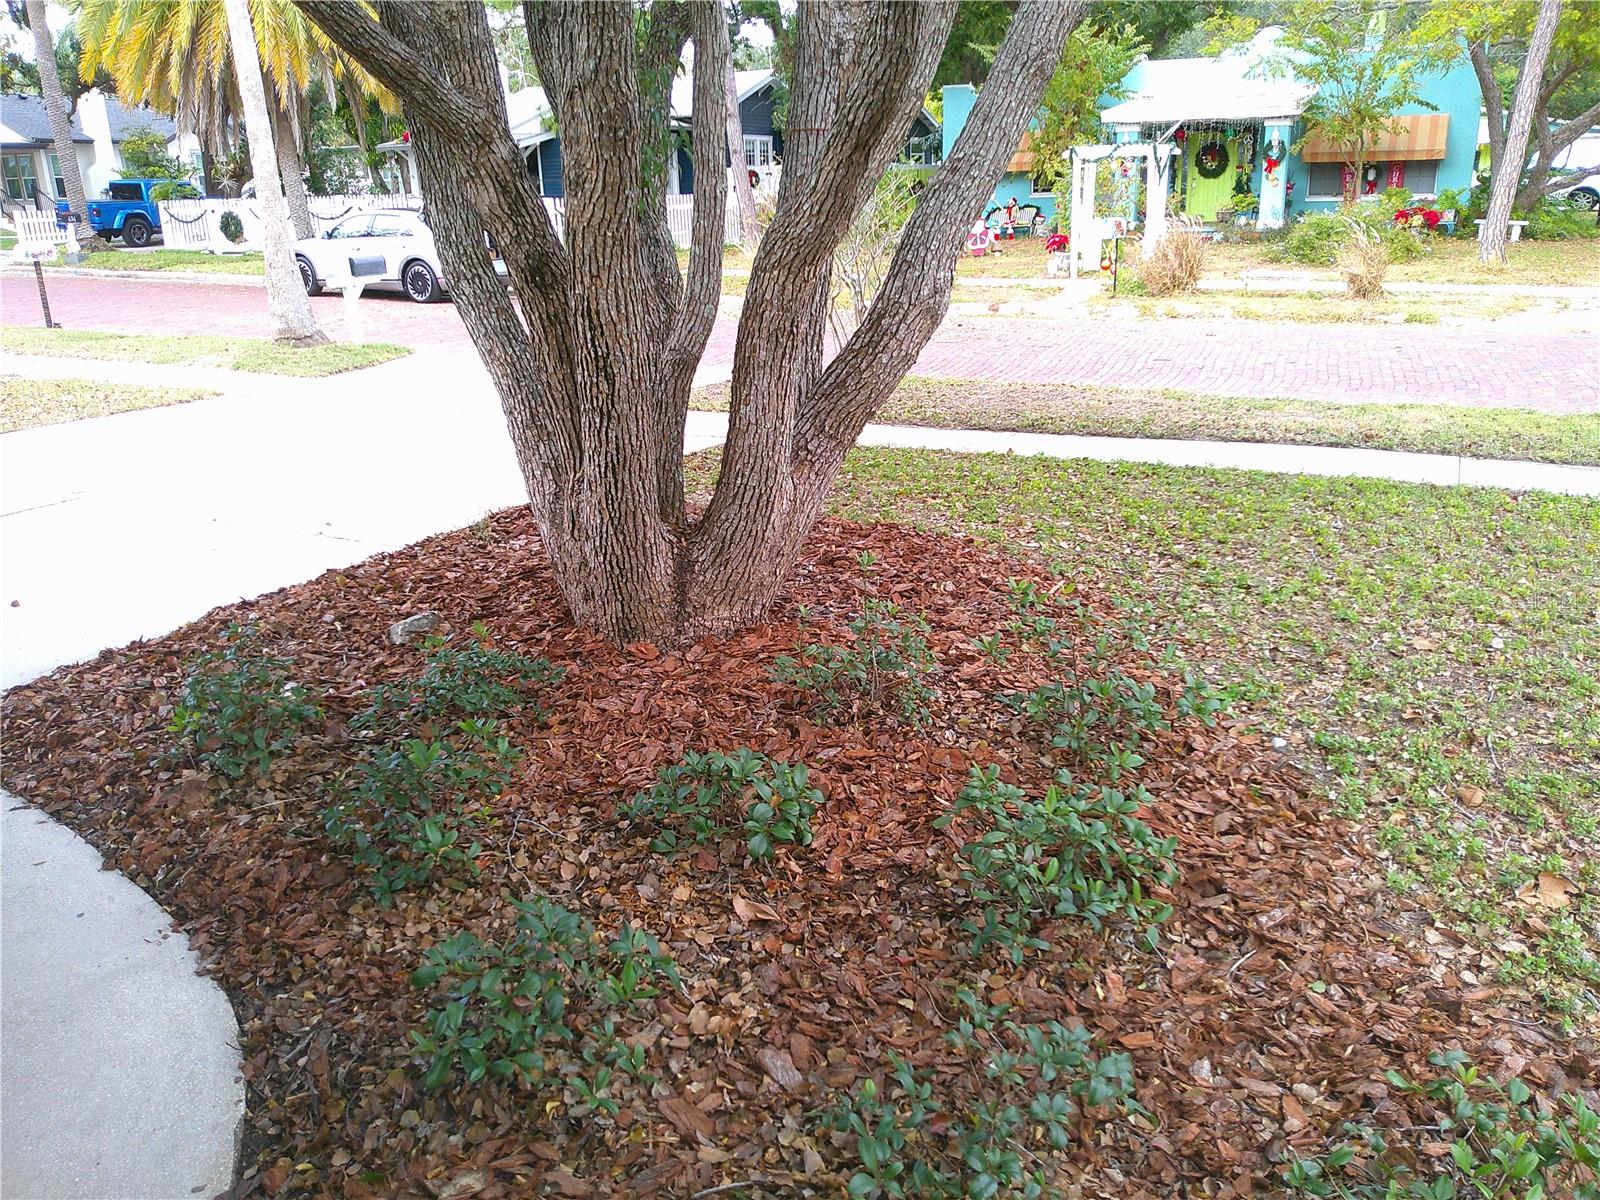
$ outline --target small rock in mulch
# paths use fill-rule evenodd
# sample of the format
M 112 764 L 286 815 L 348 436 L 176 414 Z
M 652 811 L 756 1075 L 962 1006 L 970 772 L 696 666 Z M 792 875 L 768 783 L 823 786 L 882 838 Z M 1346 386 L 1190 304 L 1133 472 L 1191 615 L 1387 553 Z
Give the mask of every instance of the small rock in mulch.
M 439 613 L 431 610 L 411 615 L 390 625 L 388 632 L 388 640 L 391 645 L 398 646 L 405 645 L 438 629 L 442 619 Z

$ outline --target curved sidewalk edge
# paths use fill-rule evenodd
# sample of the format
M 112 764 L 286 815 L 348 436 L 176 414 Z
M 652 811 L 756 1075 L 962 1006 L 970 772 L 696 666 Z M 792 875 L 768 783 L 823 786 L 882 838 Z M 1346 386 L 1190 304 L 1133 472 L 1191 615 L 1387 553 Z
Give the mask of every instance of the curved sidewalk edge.
M 0 1019 L 5 1067 L 0 1089 L 0 1192 L 9 1200 L 103 1200 L 110 1197 L 183 1200 L 216 1196 L 232 1185 L 244 1107 L 237 1020 L 217 983 L 197 974 L 197 958 L 164 909 L 120 873 L 103 869 L 100 853 L 69 829 L 2 791 L 3 821 L 0 860 L 4 922 L 0 935 Z

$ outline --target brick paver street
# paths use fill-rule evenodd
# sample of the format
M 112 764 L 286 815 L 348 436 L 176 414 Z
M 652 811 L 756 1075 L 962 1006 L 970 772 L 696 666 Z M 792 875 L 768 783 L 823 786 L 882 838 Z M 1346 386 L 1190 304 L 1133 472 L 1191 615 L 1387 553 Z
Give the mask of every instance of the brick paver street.
M 918 361 L 917 372 L 965 378 L 1167 388 L 1215 394 L 1351 402 L 1424 402 L 1486 407 L 1527 407 L 1549 412 L 1600 412 L 1594 381 L 1600 374 L 1600 341 L 1590 332 L 1539 332 L 1523 327 L 1501 331 L 1492 322 L 1463 327 L 1320 325 L 1191 319 L 1131 320 L 1069 314 L 1058 319 L 985 317 L 948 320 Z M 254 287 L 55 275 L 48 282 L 53 314 L 66 328 L 266 336 L 269 332 L 263 292 Z M 398 296 L 371 296 L 360 301 L 363 338 L 471 352 L 465 329 L 451 304 L 418 306 Z M 6 323 L 37 324 L 38 298 L 27 275 L 11 271 L 4 276 L 0 316 Z M 719 321 L 705 355 L 708 365 L 732 361 L 735 326 L 725 318 Z M 315 300 L 317 316 L 334 336 L 346 336 L 343 299 L 333 296 Z
M 1175 389 L 1221 395 L 1348 402 L 1418 402 L 1485 407 L 1525 407 L 1553 413 L 1600 412 L 1600 341 L 1590 332 L 1536 333 L 1524 328 L 1500 332 L 1491 324 L 1451 328 L 1213 321 L 1199 319 L 1051 321 L 1028 319 L 973 318 L 947 321 L 919 359 L 916 373 L 1034 383 L 1051 382 Z

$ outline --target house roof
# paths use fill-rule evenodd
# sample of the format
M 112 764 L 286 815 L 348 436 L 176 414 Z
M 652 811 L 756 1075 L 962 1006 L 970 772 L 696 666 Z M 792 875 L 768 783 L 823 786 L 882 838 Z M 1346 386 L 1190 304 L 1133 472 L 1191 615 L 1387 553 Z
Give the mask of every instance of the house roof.
M 1160 124 L 1204 120 L 1247 120 L 1278 116 L 1298 116 L 1316 88 L 1296 79 L 1291 71 L 1271 73 L 1266 62 L 1280 56 L 1275 48 L 1280 31 L 1271 27 L 1262 31 L 1250 42 L 1215 57 L 1143 60 L 1127 76 L 1128 97 L 1101 110 L 1101 120 L 1108 124 Z
M 0 95 L 0 136 L 0 142 L 7 146 L 30 146 L 49 145 L 53 140 L 48 111 L 41 96 L 9 94 Z M 71 133 L 73 142 L 89 143 L 92 139 L 84 133 L 78 115 L 74 113 L 71 120 Z
M 48 112 L 41 96 L 3 93 L 0 97 L 0 143 L 9 146 L 45 146 L 53 141 Z M 112 141 L 119 144 L 133 129 L 150 127 L 170 140 L 176 136 L 176 126 L 172 120 L 144 107 L 132 108 L 124 106 L 113 97 L 104 96 Z M 93 140 L 83 129 L 79 113 L 73 112 L 71 120 L 72 140 L 76 143 L 89 143 Z

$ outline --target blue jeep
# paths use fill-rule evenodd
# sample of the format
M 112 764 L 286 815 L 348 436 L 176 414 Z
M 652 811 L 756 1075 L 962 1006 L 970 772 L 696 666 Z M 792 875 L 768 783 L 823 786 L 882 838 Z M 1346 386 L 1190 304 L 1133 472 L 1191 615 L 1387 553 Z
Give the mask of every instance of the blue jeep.
M 107 237 L 120 237 L 129 247 L 144 247 L 162 230 L 158 207 L 150 198 L 151 189 L 162 184 L 173 184 L 173 180 L 153 179 L 122 179 L 110 182 L 103 198 L 87 200 L 88 222 L 94 231 Z M 60 200 L 57 204 L 57 215 L 64 220 L 68 212 L 68 204 Z

